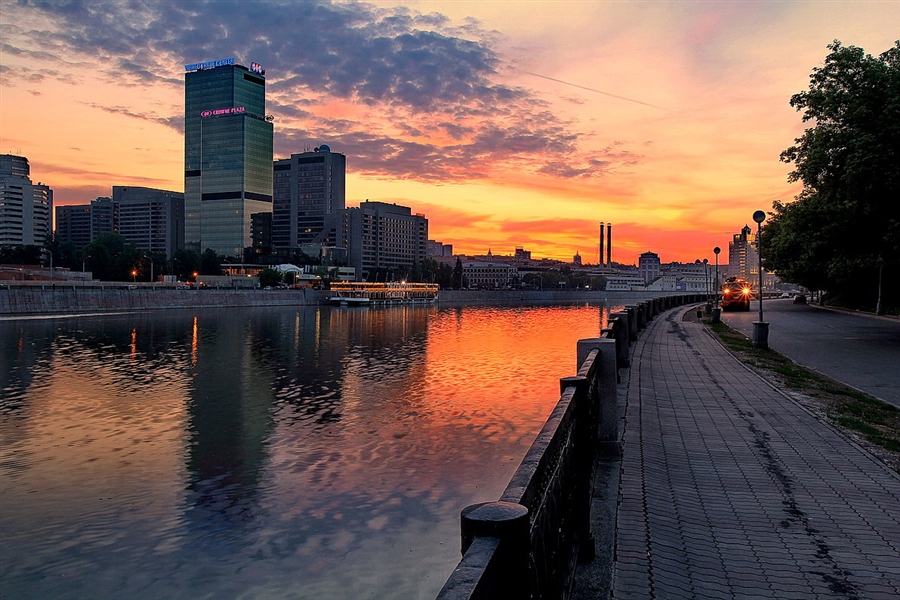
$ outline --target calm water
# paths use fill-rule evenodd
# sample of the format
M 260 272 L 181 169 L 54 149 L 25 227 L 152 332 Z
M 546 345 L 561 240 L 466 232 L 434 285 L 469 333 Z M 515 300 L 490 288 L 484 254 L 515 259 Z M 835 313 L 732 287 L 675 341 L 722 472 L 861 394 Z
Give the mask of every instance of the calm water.
M 497 499 L 558 397 L 558 378 L 574 374 L 576 340 L 596 336 L 607 315 L 605 307 L 442 308 L 426 307 L 367 309 L 317 307 L 188 311 L 0 322 L 0 595 L 4 598 L 420 598 L 432 600 L 459 559 L 458 512 L 470 503 Z

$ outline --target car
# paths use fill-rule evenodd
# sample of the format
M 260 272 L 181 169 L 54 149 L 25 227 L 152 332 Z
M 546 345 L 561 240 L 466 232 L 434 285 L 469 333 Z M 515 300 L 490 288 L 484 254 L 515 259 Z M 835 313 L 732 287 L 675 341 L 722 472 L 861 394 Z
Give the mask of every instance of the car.
M 807 303 L 807 299 L 805 295 L 803 294 L 798 294 L 794 296 L 793 301 L 794 304 L 805 304 Z
M 787 292 L 783 292 L 780 297 L 783 298 L 789 298 L 791 297 L 789 293 Z

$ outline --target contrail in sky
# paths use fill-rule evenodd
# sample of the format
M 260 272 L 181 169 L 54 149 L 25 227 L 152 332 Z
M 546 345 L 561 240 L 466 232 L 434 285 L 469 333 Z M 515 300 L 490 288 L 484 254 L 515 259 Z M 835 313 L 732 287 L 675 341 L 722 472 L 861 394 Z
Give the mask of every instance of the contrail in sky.
M 527 71 L 520 71 L 526 74 L 541 78 L 562 84 L 607 96 L 626 101 L 662 110 L 666 110 L 664 108 L 638 100 L 618 95 L 592 88 L 572 83 Z

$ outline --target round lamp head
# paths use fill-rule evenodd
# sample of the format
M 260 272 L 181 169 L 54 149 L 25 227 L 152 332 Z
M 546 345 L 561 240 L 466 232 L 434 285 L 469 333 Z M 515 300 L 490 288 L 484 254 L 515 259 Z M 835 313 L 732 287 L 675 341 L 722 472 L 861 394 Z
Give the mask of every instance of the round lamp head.
M 764 211 L 758 210 L 753 213 L 753 219 L 756 223 L 760 224 L 766 219 L 766 215 Z
M 716 255 L 720 254 L 721 250 L 719 247 L 715 247 L 713 250 L 713 251 Z

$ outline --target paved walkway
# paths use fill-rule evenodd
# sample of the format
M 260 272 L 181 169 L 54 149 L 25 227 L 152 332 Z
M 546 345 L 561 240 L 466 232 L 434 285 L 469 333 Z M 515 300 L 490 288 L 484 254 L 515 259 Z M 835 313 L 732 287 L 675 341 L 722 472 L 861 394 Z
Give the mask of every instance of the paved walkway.
M 658 316 L 643 333 L 634 347 L 628 388 L 612 587 L 613 598 L 786 598 L 900 599 L 900 477 L 815 418 L 726 353 L 701 324 L 682 321 L 683 308 Z

